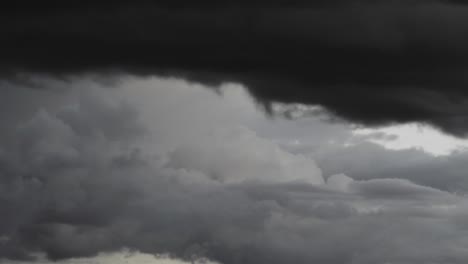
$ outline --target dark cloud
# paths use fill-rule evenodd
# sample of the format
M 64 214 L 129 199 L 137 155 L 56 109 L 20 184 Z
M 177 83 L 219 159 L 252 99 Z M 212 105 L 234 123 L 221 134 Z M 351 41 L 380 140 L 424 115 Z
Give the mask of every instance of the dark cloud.
M 112 5 L 98 1 L 75 2 L 69 5 L 48 1 L 34 2 L 20 1 L 16 4 L 6 4 L 2 11 L 0 29 L 2 43 L 0 67 L 4 73 L 27 71 L 51 73 L 70 73 L 114 70 L 177 76 L 207 83 L 218 83 L 233 81 L 244 83 L 256 98 L 267 104 L 274 101 L 323 105 L 337 115 L 353 121 L 369 124 L 415 121 L 430 123 L 456 135 L 465 135 L 467 127 L 466 63 L 468 59 L 467 17 L 468 9 L 461 1 L 393 1 L 389 0 L 371 1 L 259 1 L 118 1 Z

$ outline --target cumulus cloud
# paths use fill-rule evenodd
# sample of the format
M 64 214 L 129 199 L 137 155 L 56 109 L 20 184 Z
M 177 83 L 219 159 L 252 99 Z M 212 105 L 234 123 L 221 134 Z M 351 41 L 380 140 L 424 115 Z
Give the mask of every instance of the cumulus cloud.
M 251 263 L 361 263 L 465 263 L 468 257 L 465 249 L 468 245 L 466 219 L 467 199 L 445 191 L 420 185 L 404 179 L 379 179 L 355 180 L 345 175 L 323 175 L 313 159 L 305 155 L 291 153 L 274 142 L 255 133 L 249 124 L 263 116 L 257 113 L 255 106 L 238 86 L 219 96 L 202 87 L 177 80 L 149 78 L 143 79 L 129 77 L 120 79 L 115 89 L 104 89 L 92 79 L 74 80 L 74 85 L 87 84 L 88 89 L 70 87 L 61 107 L 51 107 L 48 102 L 12 125 L 5 123 L 1 127 L 12 131 L 7 141 L 2 141 L 0 154 L 0 255 L 6 263 L 15 260 L 34 262 L 34 256 L 41 252 L 53 260 L 86 257 L 118 251 L 127 248 L 150 254 L 162 254 L 188 261 L 204 258 L 226 264 Z M 66 81 L 50 86 L 70 86 Z

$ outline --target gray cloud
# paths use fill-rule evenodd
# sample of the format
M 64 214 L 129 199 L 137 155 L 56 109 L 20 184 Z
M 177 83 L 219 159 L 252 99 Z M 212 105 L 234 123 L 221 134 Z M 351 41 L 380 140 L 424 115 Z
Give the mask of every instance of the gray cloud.
M 338 146 L 329 145 L 316 151 L 306 148 L 300 151 L 306 153 L 312 153 L 320 167 L 326 174 L 346 173 L 354 178 L 363 180 L 375 178 L 401 178 L 408 179 L 417 183 L 452 192 L 465 193 L 468 186 L 465 174 L 467 153 L 464 151 L 456 152 L 449 156 L 442 156 L 436 157 L 418 150 L 413 149 L 405 150 L 389 150 L 376 144 L 368 142 L 363 142 L 359 144 L 345 148 Z
M 465 148 L 454 151 L 448 155 L 435 156 L 420 149 L 412 148 L 398 150 L 390 149 L 370 141 L 376 139 L 390 142 L 398 139 L 393 135 L 378 133 L 373 133 L 369 136 L 355 135 L 352 131 L 357 127 L 351 124 L 324 121 L 319 117 L 312 116 L 295 120 L 275 119 L 265 122 L 256 122 L 252 127 L 263 137 L 271 138 L 283 148 L 293 153 L 299 153 L 313 158 L 326 176 L 343 173 L 355 179 L 364 180 L 379 178 L 397 178 L 406 179 L 419 184 L 456 193 L 464 194 L 468 188 L 466 176 L 467 164 L 466 166 L 467 152 Z M 433 143 L 428 138 L 427 145 Z
M 87 256 L 129 248 L 152 254 L 164 253 L 187 260 L 204 257 L 226 264 L 248 263 L 341 263 L 345 264 L 406 263 L 465 263 L 467 259 L 466 212 L 468 201 L 465 197 L 400 179 L 378 179 L 354 180 L 344 175 L 329 176 L 327 182 L 312 158 L 286 151 L 273 141 L 261 137 L 249 128 L 249 123 L 262 117 L 244 94 L 230 87 L 221 97 L 202 87 L 177 80 L 122 78 L 115 89 L 102 89 L 99 84 L 89 79 L 74 81 L 73 85 L 87 84 L 88 89 L 70 88 L 62 106 L 51 107 L 47 100 L 26 118 L 1 127 L 14 131 L 8 141 L 2 142 L 0 160 L 0 238 L 0 254 L 4 259 L 27 259 L 33 252 L 44 252 L 51 260 Z M 50 86 L 69 86 L 66 81 Z

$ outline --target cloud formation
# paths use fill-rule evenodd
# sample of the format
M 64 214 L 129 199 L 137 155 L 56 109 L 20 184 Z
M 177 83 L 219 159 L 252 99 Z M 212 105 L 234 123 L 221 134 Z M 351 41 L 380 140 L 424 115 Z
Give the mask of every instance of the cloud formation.
M 468 57 L 467 20 L 468 7 L 461 1 L 426 0 L 418 1 L 396 1 L 390 0 L 368 1 L 347 0 L 325 1 L 228 1 L 117 1 L 112 5 L 99 1 L 82 1 L 69 5 L 48 1 L 21 1 L 5 4 L 2 9 L 2 21 L 0 31 L 3 37 L 0 67 L 7 76 L 23 71 L 50 73 L 54 74 L 103 71 L 124 71 L 182 77 L 200 82 L 214 84 L 233 81 L 245 84 L 255 97 L 266 104 L 276 101 L 322 105 L 335 114 L 349 120 L 370 125 L 375 124 L 416 121 L 429 123 L 455 135 L 465 135 L 467 128 L 466 62 Z
M 90 79 L 75 80 L 63 96 L 64 105 L 56 107 L 46 103 L 16 122 L 2 124 L 2 128 L 13 131 L 0 145 L 0 238 L 0 255 L 5 259 L 29 259 L 38 251 L 55 260 L 87 256 L 129 248 L 152 254 L 165 254 L 188 261 L 204 257 L 224 264 L 295 263 L 365 264 L 386 263 L 465 263 L 468 257 L 465 249 L 468 245 L 466 219 L 467 198 L 399 178 L 355 180 L 343 174 L 325 177 L 312 159 L 304 155 L 290 153 L 274 142 L 259 136 L 248 127 L 249 120 L 259 118 L 254 105 L 232 87 L 221 98 L 203 87 L 175 80 L 129 78 L 120 79 L 115 89 L 102 89 L 102 85 Z M 50 86 L 70 86 L 67 82 L 50 83 Z

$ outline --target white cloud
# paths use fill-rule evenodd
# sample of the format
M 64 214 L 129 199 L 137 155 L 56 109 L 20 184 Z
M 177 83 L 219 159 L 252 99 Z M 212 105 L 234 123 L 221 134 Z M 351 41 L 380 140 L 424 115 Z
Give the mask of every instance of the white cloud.
M 156 255 L 142 253 L 135 251 L 121 250 L 123 251 L 111 253 L 102 253 L 98 255 L 93 257 L 77 258 L 73 258 L 66 260 L 59 261 L 62 264 L 134 264 L 184 264 L 199 263 L 199 261 L 189 262 L 171 258 L 163 256 L 154 256 Z M 58 264 L 55 262 L 45 259 L 45 257 L 40 254 L 38 254 L 37 264 Z M 4 260 L 6 264 L 27 264 L 32 263 L 28 261 L 24 261 Z M 207 261 L 203 264 L 216 264 L 215 262 Z
M 449 155 L 455 151 L 463 150 L 468 148 L 468 140 L 457 138 L 443 133 L 427 125 L 421 124 L 406 124 L 404 125 L 397 125 L 379 128 L 359 128 L 354 130 L 353 134 L 357 136 L 363 136 L 370 141 L 381 145 L 389 149 L 398 150 L 414 148 L 419 149 L 436 156 L 440 156 Z

